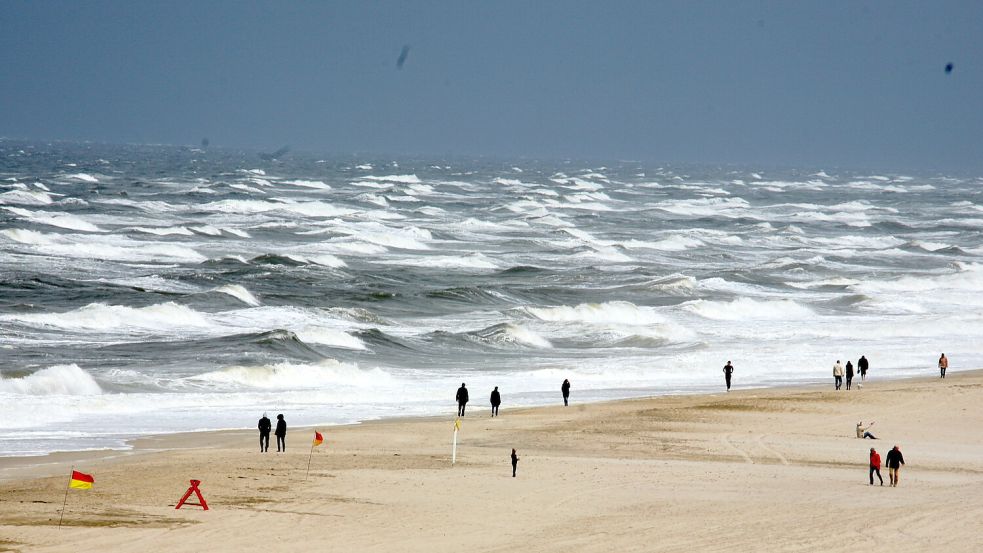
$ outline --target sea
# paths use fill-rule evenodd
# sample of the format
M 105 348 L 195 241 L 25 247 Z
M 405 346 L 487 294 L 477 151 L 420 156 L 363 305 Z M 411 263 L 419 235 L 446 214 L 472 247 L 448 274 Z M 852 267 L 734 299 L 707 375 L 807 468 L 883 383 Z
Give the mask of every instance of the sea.
M 401 416 L 456 415 L 455 392 L 464 381 L 472 398 L 465 420 L 489 415 L 488 395 L 497 385 L 503 397 L 502 418 L 512 406 L 561 405 L 560 384 L 570 379 L 572 404 L 653 395 L 724 391 L 722 365 L 732 360 L 736 389 L 832 382 L 833 362 L 869 358 L 871 381 L 936 374 L 936 361 L 944 351 L 954 370 L 983 367 L 983 182 L 979 175 L 837 169 L 833 167 L 785 168 L 560 160 L 324 155 L 294 152 L 274 156 L 226 148 L 0 141 L 0 456 L 35 456 L 57 451 L 127 449 L 132 438 L 154 434 L 254 427 L 262 414 L 283 414 L 289 426 L 318 425 L 330 444 L 330 425 Z

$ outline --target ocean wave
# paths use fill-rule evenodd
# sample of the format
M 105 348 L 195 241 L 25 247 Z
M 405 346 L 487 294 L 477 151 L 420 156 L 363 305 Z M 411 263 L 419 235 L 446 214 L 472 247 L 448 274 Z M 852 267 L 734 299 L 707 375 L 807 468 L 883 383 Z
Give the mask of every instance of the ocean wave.
M 281 212 L 315 218 L 340 217 L 356 213 L 354 209 L 338 207 L 330 203 L 318 201 L 299 201 L 291 200 L 275 201 L 253 200 L 235 200 L 229 199 L 203 204 L 195 208 L 201 210 L 221 213 L 242 214 L 257 214 L 275 212 Z
M 102 393 L 102 389 L 92 376 L 75 364 L 68 364 L 64 365 L 57 365 L 42 369 L 23 377 L 5 379 L 0 376 L 0 393 L 40 396 L 53 395 L 97 395 Z
M 0 203 L 5 204 L 28 205 L 37 206 L 53 204 L 52 196 L 48 193 L 42 191 L 24 190 L 19 189 L 6 192 L 0 194 Z
M 550 341 L 524 326 L 512 323 L 500 323 L 478 331 L 464 333 L 471 339 L 479 342 L 498 346 L 507 345 L 518 345 L 542 349 L 552 348 Z
M 392 379 L 391 375 L 380 369 L 364 370 L 355 365 L 344 363 L 331 359 L 327 359 L 315 364 L 297 364 L 287 362 L 267 365 L 251 366 L 234 366 L 185 378 L 185 382 L 210 386 L 223 385 L 235 388 L 245 388 L 271 390 L 309 389 L 330 386 L 376 387 Z
M 791 300 L 771 300 L 761 301 L 748 298 L 738 298 L 731 301 L 714 301 L 699 299 L 686 302 L 681 305 L 682 309 L 708 319 L 716 320 L 735 321 L 750 319 L 757 320 L 790 320 L 814 317 L 815 313 L 810 309 Z
M 3 229 L 0 234 L 14 241 L 32 247 L 39 253 L 53 256 L 126 262 L 179 263 L 202 263 L 208 258 L 189 248 L 182 245 L 135 241 L 122 236 L 104 235 L 67 235 L 52 233 L 48 234 L 21 229 Z
M 666 319 L 652 308 L 638 306 L 625 300 L 601 303 L 586 303 L 573 306 L 539 307 L 523 307 L 519 310 L 536 319 L 554 322 L 575 322 L 599 324 L 644 325 L 666 323 Z
M 161 236 L 175 235 L 194 236 L 193 232 L 187 228 L 182 226 L 175 226 L 173 227 L 133 227 L 129 229 L 123 229 L 126 230 L 132 230 L 136 232 Z
M 353 350 L 367 350 L 365 343 L 359 338 L 341 330 L 322 327 L 309 326 L 301 329 L 296 332 L 297 336 L 305 343 L 322 345 Z
M 331 190 L 331 186 L 321 181 L 297 179 L 295 180 L 287 180 L 281 181 L 282 184 L 286 184 L 301 187 L 322 190 Z
M 53 327 L 73 331 L 85 331 L 89 330 L 104 331 L 150 331 L 186 329 L 190 327 L 206 328 L 212 325 L 204 315 L 188 307 L 170 302 L 138 308 L 100 303 L 93 303 L 71 311 L 60 313 L 32 313 L 0 315 L 0 321 L 10 321 L 40 327 Z
M 422 181 L 414 174 L 408 174 L 406 175 L 397 175 L 375 176 L 372 175 L 359 177 L 361 179 L 372 181 L 377 181 L 390 183 L 413 184 L 417 184 Z
M 73 230 L 88 232 L 104 232 L 101 228 L 77 216 L 71 214 L 59 212 L 33 211 L 20 208 L 6 207 L 4 209 L 31 222 Z
M 868 280 L 852 286 L 854 290 L 868 294 L 885 293 L 918 293 L 942 290 L 953 290 L 971 292 L 978 292 L 983 291 L 983 264 L 963 264 L 959 263 L 957 272 L 943 274 L 920 276 L 905 276 L 892 280 Z
M 224 285 L 214 289 L 213 291 L 226 294 L 239 300 L 248 305 L 255 307 L 260 305 L 260 301 L 250 292 L 243 286 L 236 284 L 230 284 L 228 285 Z
M 77 173 L 73 174 L 66 175 L 66 177 L 84 182 L 91 183 L 98 183 L 99 179 L 94 176 L 90 174 L 84 173 Z
M 467 269 L 496 270 L 500 267 L 480 252 L 461 256 L 431 256 L 433 255 L 386 260 L 380 260 L 376 262 L 385 265 L 396 265 L 439 268 L 442 269 Z

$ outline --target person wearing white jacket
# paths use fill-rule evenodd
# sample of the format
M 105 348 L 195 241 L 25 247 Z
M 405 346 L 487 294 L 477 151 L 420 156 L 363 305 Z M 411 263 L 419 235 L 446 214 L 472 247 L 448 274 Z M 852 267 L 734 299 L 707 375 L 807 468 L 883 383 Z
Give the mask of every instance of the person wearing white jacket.
M 839 390 L 841 389 L 844 373 L 844 368 L 841 364 L 839 360 L 837 360 L 833 368 L 833 374 L 835 382 L 835 389 Z

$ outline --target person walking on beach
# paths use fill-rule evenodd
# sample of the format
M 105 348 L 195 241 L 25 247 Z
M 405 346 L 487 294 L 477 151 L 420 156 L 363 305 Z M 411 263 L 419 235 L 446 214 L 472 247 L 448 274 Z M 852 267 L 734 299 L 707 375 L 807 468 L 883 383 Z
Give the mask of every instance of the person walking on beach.
M 726 389 L 729 392 L 731 388 L 731 381 L 732 375 L 734 371 L 734 367 L 732 366 L 731 361 L 728 360 L 726 364 L 723 368 L 723 372 L 725 377 Z
M 264 412 L 263 415 L 258 422 L 258 428 L 260 436 L 260 442 L 261 452 L 268 452 L 269 440 L 271 429 L 271 421 Z
M 277 422 L 275 431 L 277 446 L 277 452 L 285 452 L 285 438 L 287 427 L 283 414 L 277 414 Z
M 858 361 L 857 367 L 861 378 L 861 382 L 865 382 L 867 370 L 868 370 L 869 366 L 868 360 L 862 355 Z
M 874 448 L 870 448 L 869 463 L 869 477 L 870 485 L 874 485 L 873 477 L 876 472 L 881 486 L 883 486 L 883 480 L 880 471 L 881 458 Z
M 844 369 L 839 360 L 837 360 L 833 368 L 833 373 L 835 384 L 835 389 L 840 391 L 842 384 L 844 373 Z
M 876 440 L 877 438 L 871 433 L 867 430 L 875 424 L 875 422 L 871 422 L 868 426 L 863 426 L 862 421 L 858 421 L 856 428 L 856 432 L 857 438 L 861 439 L 865 439 L 867 438 Z
M 845 368 L 846 382 L 846 391 L 851 389 L 852 380 L 854 376 L 854 368 L 850 360 L 848 360 Z
M 940 378 L 945 378 L 946 370 L 948 367 L 948 360 L 943 352 L 938 362 L 938 366 L 940 370 Z
M 570 383 L 568 379 L 564 379 L 564 380 L 561 386 L 561 390 L 564 403 L 565 406 L 568 406 L 568 401 L 570 390 Z
M 888 468 L 890 483 L 891 487 L 897 487 L 899 480 L 899 473 L 900 469 L 905 463 L 903 456 L 898 445 L 895 445 L 891 451 L 889 451 L 886 457 L 885 464 Z
M 519 460 L 517 456 L 516 450 L 517 449 L 513 448 L 511 454 L 511 461 L 512 467 L 513 477 L 516 477 L 517 464 Z
M 501 403 L 501 399 L 499 391 L 496 385 L 494 389 L 491 393 L 490 397 L 490 401 L 492 409 L 492 415 L 493 417 L 498 415 L 498 410 Z
M 456 395 L 456 399 L 458 403 L 458 416 L 465 416 L 465 409 L 466 405 L 469 400 L 469 393 L 463 381 L 461 387 L 457 391 Z

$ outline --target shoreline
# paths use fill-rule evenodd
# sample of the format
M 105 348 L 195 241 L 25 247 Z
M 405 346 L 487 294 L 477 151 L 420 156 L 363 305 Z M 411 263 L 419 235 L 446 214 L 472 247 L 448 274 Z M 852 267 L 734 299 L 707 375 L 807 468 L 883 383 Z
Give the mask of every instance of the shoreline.
M 258 438 L 256 429 L 240 428 L 211 430 L 184 431 L 161 434 L 149 434 L 126 439 L 127 449 L 62 450 L 40 455 L 0 456 L 0 486 L 14 478 L 54 476 L 75 463 L 86 461 L 96 463 L 179 449 L 210 447 L 226 447 L 240 443 L 244 436 Z M 373 424 L 446 420 L 452 420 L 457 417 L 451 415 L 433 414 L 384 417 L 349 423 L 319 426 L 306 425 L 289 428 L 288 434 L 300 431 L 353 428 Z M 694 392 L 667 393 L 615 399 L 606 399 L 574 404 L 576 406 L 602 405 L 680 397 L 717 396 L 728 392 L 692 391 Z M 822 390 L 828 385 L 816 382 L 784 385 L 736 388 L 729 394 L 735 394 L 769 390 L 784 390 L 790 393 Z M 932 377 L 919 375 L 879 380 L 875 382 L 884 383 L 924 380 L 932 381 Z M 523 413 L 531 410 L 550 409 L 556 405 L 534 405 L 508 408 L 507 413 Z M 983 368 L 948 373 L 951 375 L 962 374 L 983 374 Z

